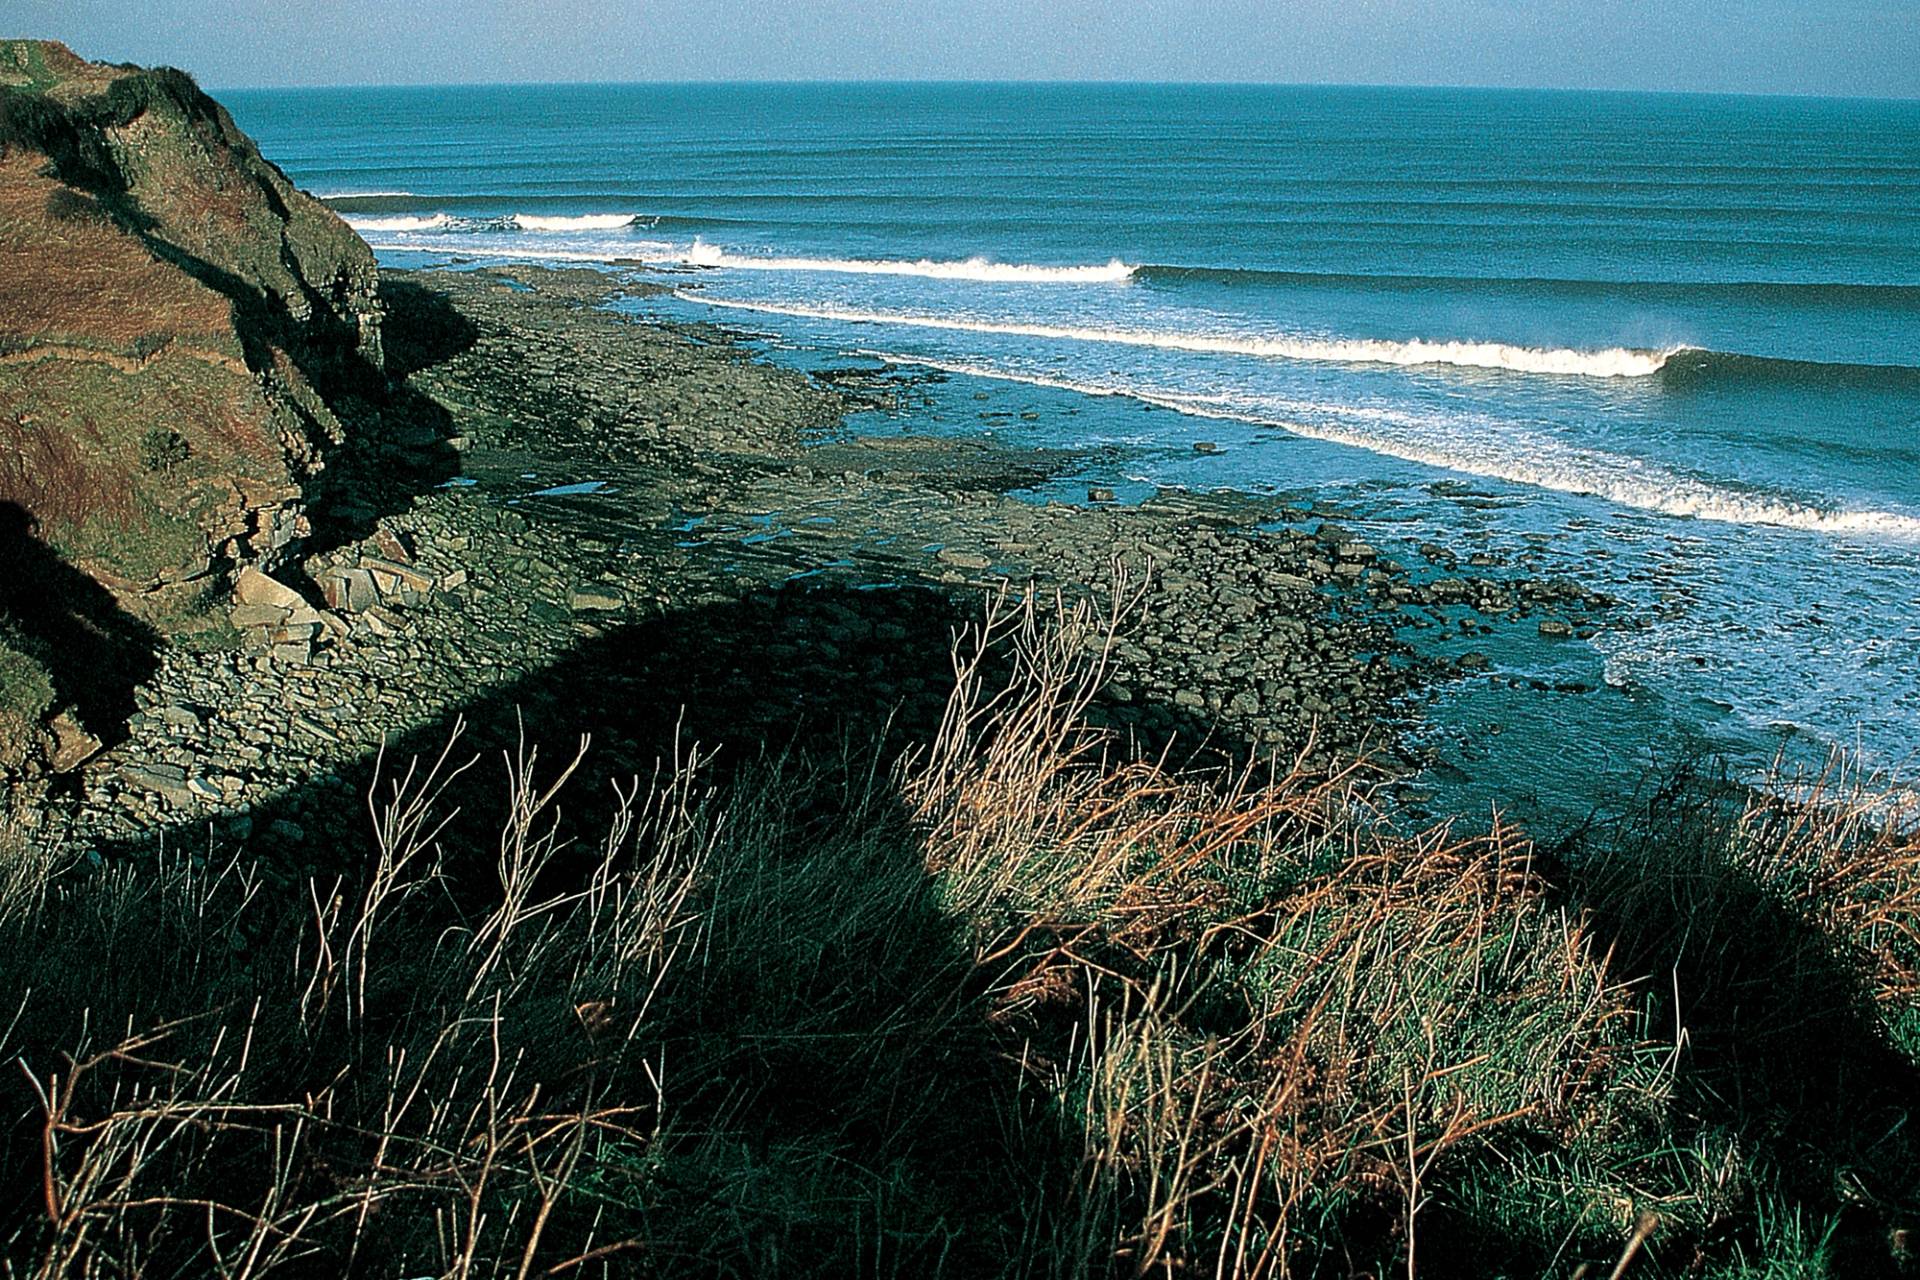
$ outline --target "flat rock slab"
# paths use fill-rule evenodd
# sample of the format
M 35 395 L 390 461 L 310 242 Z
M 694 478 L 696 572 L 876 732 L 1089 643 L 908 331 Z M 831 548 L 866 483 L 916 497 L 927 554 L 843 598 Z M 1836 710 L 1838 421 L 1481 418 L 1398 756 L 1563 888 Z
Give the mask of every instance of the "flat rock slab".
M 571 593 L 570 600 L 571 608 L 577 612 L 610 612 L 622 610 L 627 606 L 623 596 L 605 590 L 576 590 Z
M 160 762 L 141 762 L 124 766 L 120 771 L 121 779 L 131 786 L 158 795 L 177 804 L 191 804 L 197 797 L 190 785 L 186 770 L 182 766 Z
M 282 609 L 290 613 L 306 608 L 306 602 L 297 591 L 273 578 L 250 564 L 241 568 L 235 580 L 234 593 L 236 601 L 243 605 L 264 606 Z

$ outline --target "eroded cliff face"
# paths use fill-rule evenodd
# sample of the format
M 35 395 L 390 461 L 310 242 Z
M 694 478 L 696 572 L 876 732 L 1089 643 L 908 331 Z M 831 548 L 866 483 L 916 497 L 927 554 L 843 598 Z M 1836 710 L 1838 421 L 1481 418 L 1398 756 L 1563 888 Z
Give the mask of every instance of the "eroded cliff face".
M 137 616 L 170 633 L 210 623 L 238 565 L 276 566 L 292 556 L 306 530 L 306 507 L 325 486 L 325 467 L 350 430 L 340 416 L 382 382 L 381 317 L 374 255 L 334 213 L 296 188 L 183 72 L 90 64 L 55 42 L 0 41 L 0 501 L 23 513 L 40 541 L 108 587 Z

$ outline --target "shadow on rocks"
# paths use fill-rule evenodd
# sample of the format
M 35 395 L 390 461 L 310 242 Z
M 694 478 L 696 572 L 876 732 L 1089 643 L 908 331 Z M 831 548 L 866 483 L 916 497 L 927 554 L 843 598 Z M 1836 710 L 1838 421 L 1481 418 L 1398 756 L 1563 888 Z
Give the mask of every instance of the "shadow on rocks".
M 460 473 L 460 458 L 452 442 L 458 428 L 446 408 L 408 383 L 409 376 L 452 359 L 473 347 L 479 331 L 442 296 L 386 272 L 381 279 L 380 294 L 385 316 L 382 326 L 385 368 L 378 371 L 336 365 L 316 382 L 347 428 L 347 440 L 330 466 L 313 511 L 314 531 L 308 542 L 309 553 L 322 553 L 369 536 L 381 518 L 405 510 L 417 496 L 446 483 Z
M 659 991 L 650 1030 L 674 1063 L 674 1126 L 646 1156 L 663 1173 L 630 1202 L 608 1201 L 609 1231 L 645 1234 L 682 1274 L 858 1274 L 878 1270 L 881 1240 L 889 1272 L 964 1276 L 1002 1274 L 1054 1214 L 1072 1211 L 1082 1135 L 1026 1094 L 1017 1054 L 986 1015 L 987 982 L 926 868 L 918 831 L 887 770 L 898 752 L 936 732 L 953 682 L 953 634 L 977 615 L 932 589 L 874 590 L 798 584 L 598 630 L 550 667 L 493 688 L 391 742 L 383 765 L 388 779 L 439 753 L 460 721 L 459 758 L 482 758 L 441 801 L 446 874 L 431 896 L 455 932 L 501 893 L 495 864 L 506 794 L 502 757 L 525 739 L 542 745 L 540 782 L 550 781 L 583 733 L 593 745 L 559 802 L 560 834 L 573 842 L 543 890 L 569 890 L 591 869 L 618 806 L 615 783 L 652 780 L 658 767 L 698 746 L 715 757 L 705 776 L 732 802 L 723 843 L 712 856 L 699 957 L 685 960 L 686 979 Z M 296 874 L 249 905 L 233 948 L 246 957 L 311 908 L 300 873 L 339 874 L 348 900 L 367 876 L 373 849 L 365 801 L 377 764 L 369 755 L 235 820 L 183 822 L 168 840 L 218 859 L 234 851 Z M 535 1035 L 531 1013 L 502 1027 L 521 1074 L 549 1082 L 561 1106 L 580 1079 L 576 1027 Z M 383 1044 L 403 1041 L 419 983 L 411 974 L 384 971 L 367 1003 Z M 190 1011 L 138 1004 L 136 991 L 123 1012 L 101 994 L 100 1019 L 186 1017 Z M 636 1065 L 615 1096 L 641 1103 L 650 1095 Z M 276 1007 L 268 975 L 244 995 Z M 392 1212 L 379 1229 L 405 1233 L 407 1217 Z M 556 1219 L 555 1240 L 577 1225 Z
M 33 656 L 49 669 L 58 703 L 73 707 L 86 728 L 103 738 L 122 730 L 134 707 L 133 690 L 150 679 L 158 668 L 159 634 L 121 608 L 110 592 L 96 580 L 65 562 L 38 538 L 33 516 L 18 504 L 0 501 L 0 617 L 31 646 Z

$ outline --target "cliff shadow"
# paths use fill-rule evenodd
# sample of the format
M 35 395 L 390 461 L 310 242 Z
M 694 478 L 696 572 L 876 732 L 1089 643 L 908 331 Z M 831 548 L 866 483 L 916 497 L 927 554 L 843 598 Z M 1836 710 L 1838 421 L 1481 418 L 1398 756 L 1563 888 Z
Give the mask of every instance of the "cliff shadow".
M 152 229 L 151 220 L 123 201 L 114 206 L 116 217 L 136 232 L 151 252 L 229 298 L 248 367 L 266 375 L 276 367 L 276 352 L 283 352 L 338 421 L 341 439 L 296 396 L 281 396 L 281 406 L 302 420 L 311 439 L 324 444 L 325 470 L 307 483 L 312 531 L 305 544 L 308 553 L 319 553 L 369 537 L 381 518 L 408 509 L 414 498 L 460 475 L 460 457 L 452 442 L 459 429 L 447 408 L 409 384 L 408 376 L 456 357 L 474 344 L 479 331 L 441 295 L 386 272 L 381 276 L 382 348 L 378 364 L 362 349 L 358 329 L 333 321 L 317 324 L 296 320 L 285 303 L 243 279 L 170 243 Z M 327 315 L 334 300 L 309 297 L 315 314 Z
M 58 704 L 73 706 L 88 731 L 109 742 L 122 729 L 134 709 L 133 690 L 150 680 L 158 668 L 161 637 L 153 628 L 125 611 L 101 583 L 69 564 L 38 538 L 34 517 L 17 503 L 0 501 L 0 617 L 20 636 L 51 676 Z
M 918 587 L 875 591 L 801 584 L 603 627 L 549 667 L 491 689 L 391 741 L 383 760 L 364 755 L 242 815 L 192 820 L 103 852 L 105 864 L 151 866 L 156 844 L 190 848 L 211 867 L 235 856 L 313 872 L 314 882 L 351 902 L 365 888 L 376 857 L 366 794 L 382 794 L 416 757 L 430 762 L 462 725 L 455 757 L 479 759 L 437 802 L 445 870 L 419 900 L 431 916 L 420 937 L 458 940 L 498 897 L 507 758 L 526 741 L 541 745 L 538 784 L 550 783 L 583 733 L 592 745 L 552 814 L 563 851 L 546 869 L 539 894 L 575 892 L 587 884 L 622 805 L 616 786 L 648 783 L 700 747 L 713 800 L 693 799 L 691 813 L 722 812 L 703 864 L 698 941 L 677 964 L 686 981 L 654 989 L 651 1039 L 619 1065 L 572 1012 L 535 1034 L 536 1003 L 522 1000 L 499 1034 L 520 1078 L 544 1081 L 546 1106 L 565 1106 L 583 1081 L 614 1089 L 627 1129 L 656 1131 L 621 1195 L 602 1194 L 592 1227 L 603 1241 L 633 1233 L 663 1270 L 689 1274 L 1005 1274 L 1024 1249 L 1073 1216 L 1082 1139 L 1074 1116 L 1052 1113 L 1010 1035 L 986 1016 L 993 982 L 927 866 L 920 831 L 888 768 L 900 750 L 937 730 L 953 680 L 954 630 L 979 618 L 973 605 Z M 312 916 L 315 900 L 298 874 L 290 884 L 263 883 L 221 945 L 241 969 L 226 997 L 286 1010 L 300 1002 L 274 988 L 273 940 Z M 159 962 L 121 953 L 111 973 L 74 998 L 104 1024 L 194 1017 L 180 999 L 216 999 Z M 394 929 L 364 1005 L 380 1046 L 435 1043 L 448 1019 L 419 1013 L 428 975 L 406 971 Z M 585 1251 L 580 1224 L 556 1217 L 544 1263 Z M 22 1060 L 57 1062 L 57 1027 L 31 1028 Z M 671 1116 L 653 1117 L 647 1063 L 664 1060 Z M 295 1062 L 274 1064 L 280 1088 L 314 1090 Z M 643 831 L 628 856 L 642 865 L 658 851 L 658 831 Z M 366 1158 L 351 1144 L 322 1154 L 330 1168 Z M 388 1210 L 378 1231 L 408 1232 L 404 1213 Z M 164 997 L 142 975 L 170 973 Z M 38 1130 L 9 1139 L 18 1157 Z M 0 1162 L 35 1178 L 31 1159 Z
M 480 331 L 442 295 L 394 273 L 380 273 L 384 365 L 377 378 L 349 372 L 328 397 L 346 425 L 347 438 L 332 460 L 313 512 L 313 533 L 306 544 L 310 553 L 321 553 L 369 536 L 381 518 L 407 509 L 415 497 L 445 484 L 461 473 L 460 457 L 453 442 L 460 429 L 447 408 L 409 383 L 410 376 L 453 359 L 473 347 Z

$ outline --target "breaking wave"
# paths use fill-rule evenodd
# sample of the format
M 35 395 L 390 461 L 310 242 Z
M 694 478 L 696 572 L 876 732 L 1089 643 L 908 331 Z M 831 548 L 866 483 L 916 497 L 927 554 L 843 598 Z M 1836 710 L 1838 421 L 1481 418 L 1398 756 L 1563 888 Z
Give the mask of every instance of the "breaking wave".
M 620 229 L 632 225 L 638 216 L 630 213 L 563 216 L 552 216 L 515 213 L 507 220 L 522 230 L 545 232 L 570 232 Z
M 683 258 L 687 265 L 745 270 L 809 272 L 920 277 L 925 278 L 1014 283 L 1120 283 L 1131 278 L 1136 268 L 1117 259 L 1103 265 L 1053 266 L 998 262 L 980 256 L 961 260 L 915 260 L 767 257 L 733 254 L 718 246 L 696 242 Z
M 871 352 L 878 358 L 966 375 L 1106 397 L 1124 397 L 1191 416 L 1281 429 L 1298 436 L 1364 450 L 1418 464 L 1525 486 L 1605 499 L 1617 505 L 1672 516 L 1740 525 L 1772 526 L 1816 533 L 1920 542 L 1920 515 L 1885 510 L 1829 508 L 1783 496 L 1736 489 L 1605 450 L 1576 448 L 1529 434 L 1473 435 L 1432 416 L 1335 404 L 1294 404 L 1264 407 L 1225 396 L 1192 395 L 1073 380 L 893 353 Z
M 1386 364 L 1399 366 L 1448 365 L 1544 374 L 1615 378 L 1647 377 L 1657 373 L 1680 348 L 1657 351 L 1616 348 L 1597 350 L 1542 349 L 1487 342 L 1440 341 L 1330 340 L 1299 337 L 1261 337 L 1008 322 L 759 303 L 681 293 L 683 299 L 716 307 L 823 320 L 1102 343 L 1173 350 L 1307 361 Z
M 662 246 L 639 240 L 626 253 L 549 247 L 515 247 L 510 251 L 481 248 L 430 241 L 369 241 L 369 247 L 377 252 L 409 252 L 451 256 L 468 260 L 535 262 L 562 262 L 609 266 L 632 265 L 656 265 L 669 259 L 661 256 Z
M 426 216 L 350 217 L 345 220 L 355 231 L 390 232 L 441 230 L 451 226 L 454 220 L 444 212 Z

